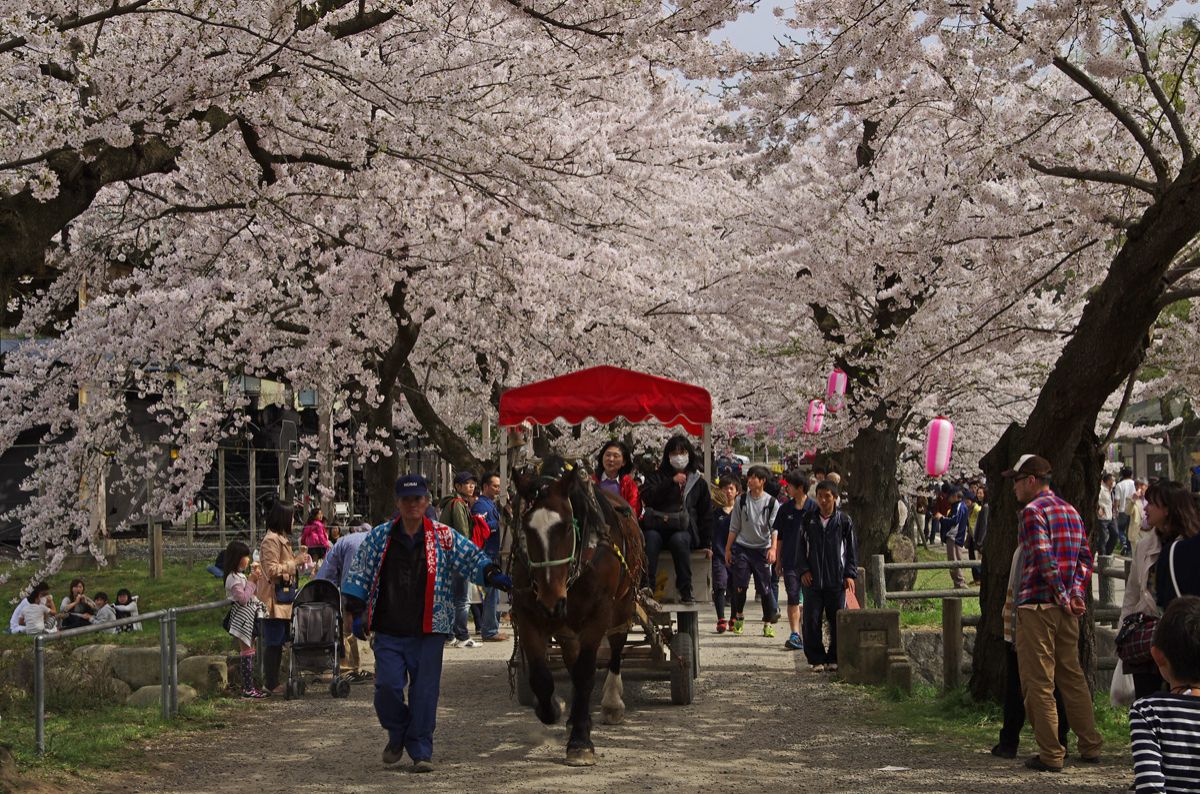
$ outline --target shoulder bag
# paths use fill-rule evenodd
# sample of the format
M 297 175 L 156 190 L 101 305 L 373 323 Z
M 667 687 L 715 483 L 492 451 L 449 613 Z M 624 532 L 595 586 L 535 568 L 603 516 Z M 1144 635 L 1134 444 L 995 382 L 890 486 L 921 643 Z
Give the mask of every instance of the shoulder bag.
M 1142 668 L 1154 665 L 1150 652 L 1152 641 L 1158 618 L 1138 612 L 1126 617 L 1115 639 L 1117 656 L 1122 660 L 1126 669 Z M 1174 554 L 1177 543 L 1172 543 L 1168 551 L 1168 567 L 1174 589 L 1178 596 L 1179 590 L 1174 568 Z

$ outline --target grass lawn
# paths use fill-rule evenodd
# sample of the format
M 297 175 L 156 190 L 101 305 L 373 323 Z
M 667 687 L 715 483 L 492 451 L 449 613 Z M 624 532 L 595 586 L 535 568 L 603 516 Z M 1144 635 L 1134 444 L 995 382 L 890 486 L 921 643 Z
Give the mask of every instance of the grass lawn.
M 110 698 L 48 693 L 46 721 L 46 755 L 40 758 L 35 755 L 34 705 L 31 691 L 6 683 L 0 674 L 0 744 L 10 747 L 22 773 L 53 782 L 92 768 L 114 768 L 142 755 L 138 748 L 143 741 L 164 733 L 218 729 L 230 723 L 240 709 L 252 708 L 254 704 L 231 699 L 200 700 L 180 708 L 179 719 L 163 723 L 158 707 L 140 708 L 112 704 Z M 221 600 L 225 596 L 222 582 L 205 571 L 205 565 L 166 564 L 163 577 L 151 580 L 145 560 L 126 560 L 98 570 L 59 573 L 49 581 L 56 606 L 67 593 L 69 581 L 77 576 L 85 581 L 88 595 L 104 590 L 112 599 L 122 586 L 138 595 L 140 612 Z M 231 640 L 221 627 L 223 609 L 178 615 L 177 639 L 191 653 L 225 653 L 232 649 Z M 101 633 L 48 643 L 48 659 L 63 654 L 76 646 L 99 643 L 159 647 L 159 622 L 149 619 L 141 632 L 116 634 Z M 14 599 L 26 582 L 31 569 L 13 569 L 8 582 L 0 586 L 0 599 L 6 620 L 11 612 Z M 31 636 L 0 634 L 0 650 L 12 649 L 32 653 L 33 644 Z
M 955 746 L 973 746 L 987 750 L 997 743 L 1002 720 L 999 704 L 975 702 L 967 691 L 961 688 L 944 694 L 930 685 L 915 685 L 911 695 L 890 689 L 867 688 L 879 707 L 865 717 L 875 724 L 891 727 L 901 725 L 917 734 Z M 1103 753 L 1106 763 L 1132 768 L 1128 719 L 1128 711 L 1111 707 L 1106 692 L 1096 693 L 1095 706 L 1097 726 L 1105 741 Z M 1024 755 L 1034 754 L 1036 745 L 1028 723 L 1021 733 L 1021 748 Z
M 81 572 L 62 572 L 49 581 L 56 608 L 68 593 L 71 579 L 78 577 L 85 581 L 87 594 L 92 596 L 101 590 L 114 600 L 118 589 L 126 588 L 139 597 L 139 610 L 144 613 L 166 608 L 215 601 L 224 598 L 223 583 L 206 571 L 203 563 L 190 566 L 179 563 L 166 563 L 162 578 L 150 579 L 146 560 L 125 560 L 104 568 Z M 221 628 L 222 610 L 180 614 L 177 619 L 177 638 L 192 653 L 222 652 L 229 649 L 231 640 Z M 103 633 L 59 641 L 52 644 L 81 645 L 99 643 L 115 643 L 125 645 L 158 645 L 158 623 L 152 620 L 144 623 L 143 632 L 112 635 Z M 7 583 L 0 585 L 0 605 L 6 620 L 14 607 L 13 601 L 24 586 L 31 571 L 24 568 L 14 570 Z M 32 649 L 32 640 L 28 636 L 0 634 L 0 649 Z
M 942 627 L 942 600 L 938 599 L 906 600 L 889 601 L 890 607 L 901 609 L 901 628 L 928 626 Z M 940 570 L 918 570 L 914 590 L 941 590 L 954 588 L 949 569 Z M 945 557 L 944 547 L 939 546 L 928 549 L 917 547 L 917 562 L 944 561 Z M 980 601 L 978 597 L 978 588 L 974 588 L 976 596 L 962 598 L 964 616 L 980 614 Z M 969 571 L 963 571 L 969 581 Z

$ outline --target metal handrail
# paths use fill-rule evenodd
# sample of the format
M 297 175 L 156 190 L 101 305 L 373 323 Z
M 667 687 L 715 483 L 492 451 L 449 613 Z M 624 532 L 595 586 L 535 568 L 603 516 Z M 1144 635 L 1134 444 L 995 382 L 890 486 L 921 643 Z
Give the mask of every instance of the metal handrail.
M 158 620 L 160 628 L 160 688 L 161 716 L 164 721 L 178 715 L 178 666 L 176 632 L 177 614 L 196 612 L 226 607 L 232 603 L 231 598 L 217 601 L 158 610 L 112 621 L 55 632 L 34 635 L 35 744 L 38 756 L 45 753 L 45 647 L 48 642 L 102 632 L 107 633 L 114 629 L 137 623 Z

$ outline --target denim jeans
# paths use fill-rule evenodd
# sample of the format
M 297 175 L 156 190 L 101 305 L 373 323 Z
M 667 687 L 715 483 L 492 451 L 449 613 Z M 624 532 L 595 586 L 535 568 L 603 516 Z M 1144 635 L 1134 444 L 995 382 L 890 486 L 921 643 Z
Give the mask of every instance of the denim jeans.
M 451 599 L 454 612 L 453 631 L 454 639 L 465 641 L 470 637 L 468 625 L 469 608 L 467 590 L 467 580 L 461 575 L 453 574 L 451 578 Z
M 444 635 L 430 634 L 414 637 L 397 637 L 377 632 L 374 649 L 376 665 L 374 706 L 381 726 L 387 731 L 389 744 L 403 747 L 414 761 L 431 759 L 433 752 L 433 740 L 443 657 Z

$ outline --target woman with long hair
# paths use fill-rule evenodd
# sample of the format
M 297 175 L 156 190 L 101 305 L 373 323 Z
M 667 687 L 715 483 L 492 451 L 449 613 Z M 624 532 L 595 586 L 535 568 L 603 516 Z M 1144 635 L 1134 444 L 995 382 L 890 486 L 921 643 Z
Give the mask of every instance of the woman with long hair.
M 1157 605 L 1164 610 L 1169 602 L 1179 595 L 1200 595 L 1200 520 L 1200 515 L 1195 496 L 1179 483 L 1155 482 L 1146 490 L 1145 520 L 1157 533 L 1161 542 L 1161 549 L 1155 570 Z
M 63 630 L 89 625 L 92 621 L 97 609 L 96 605 L 85 593 L 85 582 L 80 578 L 75 578 L 70 582 L 68 595 L 63 597 L 59 610 L 62 616 L 62 622 L 61 626 Z
M 297 555 L 293 552 L 291 535 L 294 518 L 292 507 L 277 502 L 269 512 L 266 523 L 268 530 L 260 545 L 260 558 L 261 574 L 258 580 L 257 594 L 264 607 L 265 616 L 261 631 L 264 646 L 262 667 L 265 688 L 273 694 L 282 694 L 284 688 L 279 682 L 279 672 L 282 656 L 282 648 L 288 638 L 292 608 L 300 574 L 313 563 L 308 554 Z
M 638 486 L 632 475 L 633 468 L 632 453 L 623 441 L 613 439 L 604 443 L 598 452 L 593 480 L 602 488 L 622 497 L 630 504 L 635 520 L 641 517 L 641 504 Z

